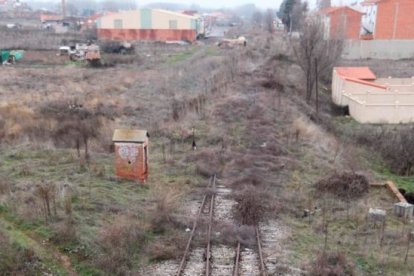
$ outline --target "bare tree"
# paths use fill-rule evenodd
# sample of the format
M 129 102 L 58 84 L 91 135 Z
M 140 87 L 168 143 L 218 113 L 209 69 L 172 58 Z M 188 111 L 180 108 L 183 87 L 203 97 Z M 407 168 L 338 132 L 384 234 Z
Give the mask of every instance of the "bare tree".
M 273 33 L 274 31 L 274 25 L 275 15 L 275 11 L 271 9 L 267 9 L 266 14 L 265 12 L 264 23 L 264 27 L 269 33 Z
M 343 48 L 343 40 L 328 40 L 324 39 L 324 31 L 322 23 L 317 19 L 312 19 L 307 21 L 303 24 L 301 36 L 296 40 L 292 38 L 291 43 L 297 64 L 298 64 L 304 73 L 306 78 L 306 101 L 310 103 L 312 95 L 312 91 L 315 84 L 315 74 L 320 75 L 328 73 L 341 56 Z M 316 69 L 315 62 L 317 62 L 318 65 Z
M 34 194 L 41 200 L 41 204 L 42 208 L 45 218 L 46 221 L 52 217 L 52 207 L 53 209 L 53 213 L 56 217 L 57 213 L 56 206 L 56 188 L 55 184 L 43 181 L 39 184 L 36 187 Z
M 263 15 L 261 11 L 258 10 L 254 12 L 252 18 L 252 23 L 256 26 L 257 26 L 261 27 L 263 22 Z
M 84 148 L 84 155 L 86 160 L 89 160 L 89 141 L 99 136 L 100 129 L 102 125 L 102 118 L 109 116 L 109 114 L 101 107 L 94 109 L 89 109 L 80 104 L 76 101 L 69 102 L 59 101 L 61 102 L 48 103 L 41 111 L 43 115 L 57 121 L 56 127 L 52 131 L 52 136 L 55 140 L 57 144 L 68 146 L 76 148 L 79 157 L 81 156 L 80 151 L 82 144 Z
M 331 1 L 332 0 L 318 0 L 318 1 L 317 5 L 319 9 L 323 9 L 328 8 L 332 6 Z

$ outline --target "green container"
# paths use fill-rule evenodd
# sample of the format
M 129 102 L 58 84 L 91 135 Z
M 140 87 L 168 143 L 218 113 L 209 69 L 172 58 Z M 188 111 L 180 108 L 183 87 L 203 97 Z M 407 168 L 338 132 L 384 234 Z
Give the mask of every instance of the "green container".
M 8 61 L 8 60 L 10 56 L 10 51 L 6 50 L 1 50 L 0 53 L 0 62 L 2 63 L 6 61 Z
M 24 51 L 11 51 L 11 53 L 10 54 L 15 57 L 16 62 L 17 61 L 23 58 L 24 53 L 22 52 Z

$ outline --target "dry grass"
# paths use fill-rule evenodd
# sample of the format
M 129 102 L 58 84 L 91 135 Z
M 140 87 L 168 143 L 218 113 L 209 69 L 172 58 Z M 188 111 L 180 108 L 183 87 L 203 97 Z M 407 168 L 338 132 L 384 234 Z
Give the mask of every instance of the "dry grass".
M 347 173 L 335 173 L 319 181 L 314 185 L 319 193 L 329 193 L 339 198 L 348 200 L 352 200 L 363 196 L 368 193 L 369 189 L 369 182 L 365 176 L 353 173 L 345 172 Z
M 153 190 L 155 203 L 155 210 L 151 214 L 151 227 L 153 232 L 158 233 L 163 233 L 176 223 L 177 223 L 174 215 L 180 205 L 180 200 L 183 196 L 183 193 L 176 188 L 172 187 L 163 187 L 159 186 Z
M 354 268 L 354 264 L 347 259 L 344 253 L 338 252 L 330 252 L 326 253 L 319 253 L 309 269 L 309 275 L 316 276 L 329 276 L 331 275 L 342 276 L 349 275 L 347 276 L 355 275 Z
M 102 252 L 100 256 L 96 256 L 95 260 L 98 266 L 99 267 L 108 273 L 121 274 L 127 273 L 133 267 L 134 259 L 138 258 L 138 254 L 143 250 L 145 242 L 145 234 L 147 226 L 136 221 L 136 219 L 123 215 L 125 216 L 117 216 L 113 222 L 109 223 L 103 227 L 98 239 Z

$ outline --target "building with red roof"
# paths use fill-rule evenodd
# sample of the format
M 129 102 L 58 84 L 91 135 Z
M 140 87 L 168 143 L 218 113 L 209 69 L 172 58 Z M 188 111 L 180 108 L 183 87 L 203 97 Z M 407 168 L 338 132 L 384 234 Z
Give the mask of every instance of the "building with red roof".
M 323 9 L 318 12 L 318 15 L 322 17 L 322 22 L 324 23 L 325 33 L 325 39 L 348 39 L 355 40 L 360 38 L 361 25 L 361 21 L 363 13 L 346 6 L 341 7 L 331 7 Z

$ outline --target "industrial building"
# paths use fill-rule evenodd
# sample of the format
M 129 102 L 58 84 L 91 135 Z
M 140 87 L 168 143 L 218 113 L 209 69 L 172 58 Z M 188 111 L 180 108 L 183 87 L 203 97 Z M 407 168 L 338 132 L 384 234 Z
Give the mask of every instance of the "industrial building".
M 97 28 L 98 38 L 102 40 L 112 40 L 135 41 L 139 40 L 154 41 L 177 41 L 182 40 L 192 42 L 196 40 L 198 36 L 202 34 L 202 22 L 199 17 L 164 10 L 152 9 L 138 9 L 140 10 L 125 11 L 104 16 L 97 20 Z

